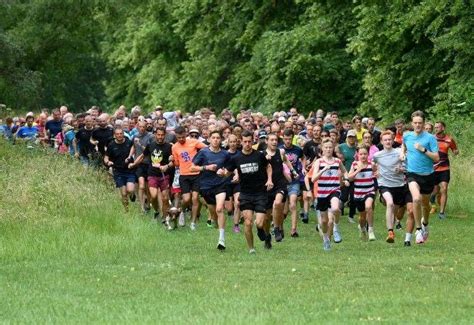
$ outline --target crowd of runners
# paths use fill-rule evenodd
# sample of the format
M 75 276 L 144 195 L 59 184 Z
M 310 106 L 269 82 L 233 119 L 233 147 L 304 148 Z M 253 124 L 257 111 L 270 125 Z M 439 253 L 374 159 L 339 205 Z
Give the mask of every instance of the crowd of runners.
M 250 254 L 255 252 L 252 227 L 256 225 L 257 235 L 267 249 L 272 249 L 272 239 L 279 243 L 285 238 L 284 220 L 289 217 L 289 237 L 299 237 L 298 223 L 309 223 L 310 209 L 316 210 L 316 230 L 321 236 L 324 250 L 330 250 L 332 241 L 339 244 L 343 239 L 339 225 L 345 209 L 349 223 L 358 223 L 361 240 L 376 241 L 374 226 L 374 208 L 378 200 L 385 208 L 387 243 L 395 243 L 395 229 L 405 229 L 404 246 L 411 246 L 414 231 L 416 244 L 424 244 L 429 236 L 429 218 L 439 207 L 438 218 L 445 219 L 450 177 L 449 151 L 456 155 L 458 150 L 454 139 L 446 133 L 444 121 L 428 122 L 421 111 L 414 112 L 408 124 L 399 118 L 392 125 L 378 127 L 374 118 L 357 116 L 344 121 L 337 112 L 316 111 L 305 116 L 292 107 L 289 111 L 274 112 L 271 116 L 244 110 L 235 115 L 228 108 L 217 114 L 207 107 L 190 114 L 164 110 L 159 106 L 149 113 L 136 106 L 129 111 L 123 105 L 112 114 L 103 113 L 99 107 L 92 107 L 86 113 L 72 114 L 63 106 L 50 112 L 46 109 L 37 115 L 32 112 L 23 117 L 7 118 L 0 123 L 0 134 L 15 143 L 25 142 L 27 146 L 44 146 L 79 159 L 87 168 L 103 168 L 111 171 L 124 208 L 128 211 L 130 201 L 137 201 L 142 213 L 151 213 L 170 230 L 187 224 L 195 231 L 201 215 L 208 209 L 207 226 L 219 228 L 217 249 L 225 250 L 225 228 L 227 215 L 233 220 L 233 232 L 240 233 L 242 225 Z M 401 225 L 405 215 L 407 223 Z

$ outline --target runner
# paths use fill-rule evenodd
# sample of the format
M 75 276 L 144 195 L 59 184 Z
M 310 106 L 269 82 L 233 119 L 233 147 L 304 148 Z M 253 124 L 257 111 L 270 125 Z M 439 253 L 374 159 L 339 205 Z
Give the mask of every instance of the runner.
M 264 152 L 272 170 L 272 179 L 273 187 L 268 193 L 267 203 L 266 207 L 267 217 L 269 220 L 273 215 L 273 220 L 275 240 L 279 243 L 284 238 L 283 221 L 284 221 L 283 212 L 287 196 L 287 185 L 289 180 L 285 176 L 283 163 L 290 165 L 284 152 L 284 150 L 277 147 L 278 141 L 278 136 L 273 133 L 269 133 L 267 141 L 267 148 Z
M 330 250 L 330 234 L 332 229 L 335 243 L 340 243 L 342 239 L 338 226 L 340 213 L 339 207 L 340 193 L 340 185 L 342 177 L 344 177 L 345 186 L 349 186 L 346 176 L 347 172 L 341 160 L 333 157 L 334 145 L 331 140 L 327 139 L 322 144 L 322 157 L 316 160 L 311 172 L 312 175 L 311 180 L 314 184 L 317 180 L 317 209 L 321 214 L 321 226 L 323 234 L 323 250 Z
M 445 134 L 445 124 L 442 120 L 435 123 L 436 140 L 439 148 L 439 156 L 440 160 L 435 164 L 435 188 L 431 196 L 432 204 L 439 193 L 439 206 L 440 208 L 438 216 L 441 220 L 446 218 L 445 212 L 448 196 L 448 187 L 450 179 L 450 173 L 449 150 L 451 150 L 454 155 L 460 154 L 455 141 L 450 135 Z M 436 206 L 434 206 L 433 214 L 436 210 Z
M 344 164 L 345 170 L 350 170 L 351 166 L 355 159 L 356 149 L 357 146 L 356 141 L 356 135 L 357 135 L 355 130 L 348 130 L 346 138 L 346 142 L 338 145 L 335 150 L 337 156 Z M 349 204 L 349 210 L 348 221 L 351 223 L 357 223 L 354 221 L 354 217 L 356 210 L 355 206 L 353 202 L 353 193 L 354 191 L 353 184 L 352 182 L 347 186 L 343 186 L 341 196 L 340 208 L 342 215 L 344 212 L 344 205 Z
M 140 204 L 141 209 L 143 213 L 147 213 L 149 210 L 149 203 L 146 202 L 148 191 L 147 179 L 148 175 L 148 171 L 150 168 L 150 155 L 144 155 L 143 159 L 138 163 L 136 159 L 136 173 L 138 181 L 138 197 Z M 149 145 L 154 136 L 147 131 L 147 123 L 144 121 L 140 121 L 137 126 L 138 132 L 133 139 L 133 144 L 132 155 L 136 157 L 140 156 L 145 148 Z
M 422 244 L 427 240 L 429 235 L 429 199 L 434 187 L 434 162 L 439 162 L 438 145 L 435 137 L 424 130 L 424 115 L 422 111 L 417 111 L 412 114 L 412 125 L 414 130 L 411 132 L 406 132 L 403 136 L 403 143 L 401 157 L 402 161 L 406 159 L 408 185 L 413 201 L 413 207 L 416 230 L 416 244 Z
M 260 240 L 265 241 L 265 249 L 271 249 L 270 221 L 266 214 L 267 200 L 267 190 L 273 189 L 271 166 L 263 153 L 252 149 L 253 137 L 252 132 L 246 131 L 242 131 L 242 153 L 232 158 L 229 163 L 228 168 L 228 173 L 237 170 L 239 175 L 241 187 L 240 200 L 240 206 L 245 222 L 245 235 L 250 255 L 255 253 L 252 230 L 253 222 L 253 214 L 256 213 L 256 219 L 257 233 Z
M 294 134 L 293 130 L 285 130 L 283 136 L 283 141 L 284 143 L 282 147 L 289 163 L 289 167 L 293 178 L 287 186 L 287 191 L 289 199 L 287 204 L 289 208 L 289 212 L 291 213 L 291 237 L 295 238 L 299 237 L 297 230 L 298 215 L 297 206 L 297 200 L 300 195 L 300 177 L 303 174 L 302 167 L 303 152 L 301 148 L 292 144 L 293 140 Z M 308 215 L 305 215 L 304 218 L 308 219 Z
M 186 138 L 186 130 L 182 127 L 178 127 L 174 130 L 178 141 L 172 146 L 173 161 L 179 169 L 180 176 L 178 177 L 182 195 L 182 211 L 191 206 L 191 221 L 190 228 L 195 231 L 196 228 L 196 224 L 199 208 L 199 171 L 191 171 L 192 160 L 199 150 L 207 146 L 196 139 Z
M 407 190 L 404 173 L 404 169 L 400 160 L 401 148 L 393 148 L 394 138 L 394 134 L 388 130 L 381 133 L 381 140 L 384 149 L 374 154 L 374 162 L 378 168 L 377 178 L 380 194 L 385 202 L 386 208 L 386 225 L 388 233 L 386 241 L 389 243 L 394 243 L 395 234 L 393 230 L 394 226 L 394 219 L 401 207 L 405 206 L 405 199 Z M 375 236 L 369 227 L 369 240 L 375 240 Z M 410 241 L 411 237 L 405 237 Z
M 87 115 L 84 120 L 85 123 L 83 127 L 79 129 L 79 131 L 75 134 L 75 138 L 73 142 L 74 151 L 75 153 L 75 157 L 80 159 L 81 163 L 86 167 L 91 164 L 91 157 L 94 151 L 94 145 L 90 142 L 92 133 L 94 129 L 93 123 L 94 123 L 92 116 Z
M 199 151 L 193 159 L 191 171 L 200 171 L 199 184 L 200 194 L 204 199 L 208 207 L 212 220 L 218 224 L 219 234 L 217 249 L 221 250 L 225 250 L 225 225 L 226 221 L 224 211 L 224 206 L 227 194 L 227 180 L 225 177 L 225 167 L 228 163 L 230 159 L 230 154 L 221 148 L 222 139 L 219 131 L 215 130 L 210 133 L 210 146 Z
M 357 150 L 358 160 L 353 162 L 348 176 L 349 180 L 354 182 L 354 202 L 356 207 L 360 214 L 359 220 L 359 224 L 362 240 L 367 240 L 367 229 L 370 228 L 373 235 L 373 206 L 375 195 L 375 187 L 374 176 L 376 167 L 369 160 L 369 149 L 363 144 L 358 146 Z M 371 137 L 367 131 L 364 135 L 367 134 Z
M 122 203 L 126 212 L 129 210 L 128 196 L 134 192 L 135 188 L 136 175 L 133 169 L 135 166 L 132 160 L 131 154 L 132 142 L 126 138 L 122 129 L 117 127 L 114 131 L 114 140 L 109 143 L 106 150 L 104 158 L 104 164 L 108 167 L 113 167 L 113 175 L 116 186 L 119 189 Z
M 162 222 L 168 222 L 169 227 L 168 212 L 170 207 L 169 200 L 170 200 L 169 193 L 170 179 L 173 166 L 172 152 L 170 143 L 165 142 L 166 130 L 164 127 L 158 127 L 155 132 L 155 137 L 151 139 L 144 149 L 142 154 L 137 157 L 135 164 L 139 166 L 146 157 L 149 161 L 147 173 L 147 178 L 150 195 L 150 202 L 154 209 L 154 218 L 158 221 L 160 214 L 160 206 L 161 208 Z
M 238 174 L 236 174 L 235 177 L 228 177 L 228 196 L 232 197 L 229 203 L 231 207 L 227 211 L 233 211 L 233 229 L 234 233 L 240 233 L 240 229 L 239 222 L 240 224 L 241 214 L 239 201 L 240 191 L 240 184 L 238 178 Z M 236 136 L 232 134 L 230 134 L 227 141 L 228 147 L 228 152 L 231 158 L 242 153 L 238 149 L 238 144 L 239 142 Z

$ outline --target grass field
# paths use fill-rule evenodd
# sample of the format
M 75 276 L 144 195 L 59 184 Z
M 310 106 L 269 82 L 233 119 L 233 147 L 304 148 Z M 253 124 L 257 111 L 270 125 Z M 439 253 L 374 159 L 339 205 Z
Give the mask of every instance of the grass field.
M 459 157 L 453 162 L 454 174 L 447 220 L 432 219 L 430 240 L 426 245 L 403 248 L 402 232 L 397 232 L 396 244 L 390 245 L 384 242 L 384 225 L 381 206 L 377 207 L 376 230 L 377 242 L 359 242 L 357 227 L 342 220 L 343 243 L 333 246 L 332 252 L 324 252 L 319 238 L 314 231 L 315 218 L 313 213 L 310 225 L 301 225 L 299 239 L 287 238 L 267 252 L 258 244 L 256 256 L 248 255 L 243 235 L 231 233 L 230 222 L 226 236 L 228 249 L 222 254 L 216 250 L 217 230 L 207 228 L 202 220 L 197 232 L 191 232 L 188 227 L 169 232 L 139 213 L 136 205 L 129 214 L 123 213 L 117 194 L 104 175 L 85 170 L 76 162 L 59 156 L 0 142 L 0 321 L 6 323 L 190 323 L 350 323 L 363 322 L 406 323 L 441 323 L 470 324 L 474 323 L 472 217 L 474 213 L 474 170 L 472 156 Z

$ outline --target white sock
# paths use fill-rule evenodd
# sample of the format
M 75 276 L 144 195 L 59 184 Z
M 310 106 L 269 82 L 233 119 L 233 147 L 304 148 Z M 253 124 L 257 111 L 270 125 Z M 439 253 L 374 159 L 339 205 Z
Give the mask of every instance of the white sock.
M 224 229 L 219 229 L 219 240 L 225 240 L 225 235 L 224 237 L 225 231 Z
M 338 231 L 338 224 L 334 223 L 333 226 L 333 231 Z
M 323 236 L 323 240 L 325 241 L 329 241 L 329 235 L 326 233 L 324 233 Z
M 373 232 L 374 231 L 373 227 L 369 226 L 368 229 L 369 232 Z
M 405 236 L 405 241 L 407 242 L 411 241 L 412 235 L 411 233 L 406 233 Z

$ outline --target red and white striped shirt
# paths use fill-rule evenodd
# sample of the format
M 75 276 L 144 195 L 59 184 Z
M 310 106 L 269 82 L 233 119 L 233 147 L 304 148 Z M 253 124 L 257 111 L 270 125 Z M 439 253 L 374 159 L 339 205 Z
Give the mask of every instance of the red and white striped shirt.
M 370 161 L 367 166 L 356 174 L 354 178 L 354 199 L 359 200 L 364 199 L 367 195 L 371 194 L 375 194 L 374 177 L 373 169 Z M 352 165 L 353 170 L 358 164 L 356 160 Z
M 329 165 L 330 169 L 327 170 L 321 174 L 317 181 L 317 187 L 318 185 L 317 194 L 317 198 L 325 198 L 336 192 L 340 192 L 340 176 L 341 172 L 339 167 L 341 163 L 338 158 L 334 158 L 333 162 L 331 163 L 326 162 L 324 159 L 320 158 L 319 161 L 319 171 L 320 171 Z

